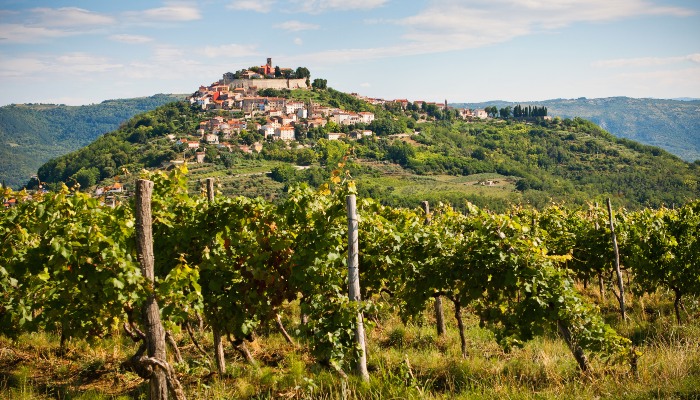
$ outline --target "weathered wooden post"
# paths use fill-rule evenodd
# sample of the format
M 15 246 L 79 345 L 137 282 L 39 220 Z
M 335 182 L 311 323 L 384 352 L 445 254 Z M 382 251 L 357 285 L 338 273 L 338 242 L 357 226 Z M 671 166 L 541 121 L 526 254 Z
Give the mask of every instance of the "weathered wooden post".
M 609 220 L 611 233 L 614 252 L 614 264 L 617 276 L 619 291 L 620 291 L 619 296 L 620 310 L 623 321 L 626 320 L 626 314 L 624 296 L 624 284 L 622 275 L 620 267 L 620 263 L 619 250 L 615 232 L 614 227 L 614 221 L 611 204 L 610 198 L 607 199 L 607 204 L 609 216 Z
M 439 296 L 435 296 L 434 311 L 436 321 L 436 325 L 437 333 L 438 337 L 444 337 L 446 330 L 444 316 L 442 297 L 438 295 Z M 429 205 L 429 201 L 423 201 L 422 205 L 425 215 L 424 225 L 429 225 L 431 222 L 431 218 Z
M 348 293 L 350 300 L 359 302 L 361 300 L 359 278 L 359 250 L 358 235 L 359 225 L 356 210 L 356 196 L 353 194 L 347 196 L 348 236 Z M 356 361 L 356 372 L 365 381 L 369 381 L 369 376 L 367 368 L 367 356 L 363 320 L 363 316 L 360 311 L 357 315 L 355 335 L 355 340 L 362 353 Z
M 136 216 L 137 254 L 143 275 L 149 283 L 151 293 L 145 303 L 142 311 L 143 319 L 146 329 L 147 352 L 149 357 L 166 362 L 166 351 L 165 332 L 161 322 L 158 306 L 154 291 L 154 260 L 152 226 L 151 201 L 153 186 L 153 182 L 141 178 L 137 181 L 136 192 Z M 168 400 L 168 386 L 166 372 L 160 367 L 154 366 L 149 383 L 149 400 Z
M 218 374 L 222 377 L 225 372 L 225 356 L 223 342 L 223 337 L 221 329 L 215 320 L 212 325 L 215 364 L 216 364 Z M 214 178 L 206 178 L 206 186 L 207 198 L 210 203 L 214 201 L 215 194 L 214 187 Z

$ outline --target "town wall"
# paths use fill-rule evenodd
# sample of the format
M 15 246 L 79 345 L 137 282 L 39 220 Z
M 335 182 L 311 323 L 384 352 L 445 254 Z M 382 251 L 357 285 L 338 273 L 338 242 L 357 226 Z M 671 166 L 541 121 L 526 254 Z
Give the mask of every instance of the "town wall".
M 248 88 L 252 86 L 256 87 L 259 89 L 296 89 L 300 88 L 307 89 L 306 79 L 301 78 L 299 79 L 234 79 L 230 84 L 230 88 Z

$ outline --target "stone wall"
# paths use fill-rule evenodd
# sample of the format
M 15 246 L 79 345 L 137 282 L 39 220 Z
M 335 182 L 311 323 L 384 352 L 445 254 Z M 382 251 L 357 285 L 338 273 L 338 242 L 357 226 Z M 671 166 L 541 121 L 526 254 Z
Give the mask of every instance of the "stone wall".
M 230 84 L 231 88 L 247 88 L 254 86 L 260 89 L 265 89 L 269 88 L 276 89 L 296 89 L 300 88 L 307 89 L 306 79 L 234 79 Z

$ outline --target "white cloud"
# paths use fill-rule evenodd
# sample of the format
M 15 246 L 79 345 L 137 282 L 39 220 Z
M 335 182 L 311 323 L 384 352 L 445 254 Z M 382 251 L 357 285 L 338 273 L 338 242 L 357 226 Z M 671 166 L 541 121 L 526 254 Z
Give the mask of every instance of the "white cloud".
M 294 39 L 293 42 L 296 45 L 301 45 L 303 44 L 303 40 L 300 38 L 298 37 Z
M 36 79 L 38 75 L 39 77 L 48 74 L 54 79 L 61 79 L 61 76 L 70 75 L 88 76 L 92 74 L 117 70 L 123 67 L 123 65 L 112 61 L 105 57 L 92 55 L 87 53 L 77 52 L 64 54 L 59 56 L 40 55 L 24 55 L 11 59 L 0 61 L 0 76 L 6 77 L 27 78 Z
M 75 7 L 54 8 L 35 8 L 30 10 L 33 15 L 31 19 L 38 18 L 38 25 L 46 27 L 66 27 L 83 28 L 86 26 L 95 26 L 112 25 L 117 21 L 110 16 Z
M 592 66 L 596 67 L 605 68 L 639 67 L 646 67 L 668 65 L 677 64 L 689 61 L 695 63 L 700 63 L 700 52 L 688 55 L 675 57 L 650 57 L 630 58 L 620 59 L 602 60 L 592 63 Z
M 140 44 L 147 43 L 153 41 L 153 38 L 145 36 L 126 34 L 116 34 L 109 36 L 109 40 L 110 39 L 114 41 L 132 44 Z
M 371 84 L 367 82 L 365 82 L 360 84 L 360 87 L 367 88 L 371 87 Z
M 0 77 L 23 77 L 42 72 L 47 70 L 47 66 L 43 61 L 38 58 L 30 56 L 23 56 L 14 58 L 10 58 L 5 55 L 0 58 Z
M 438 46 L 456 49 L 478 47 L 506 41 L 520 36 L 562 28 L 577 23 L 610 21 L 646 15 L 668 15 L 678 17 L 694 15 L 693 10 L 677 7 L 659 7 L 647 0 L 571 0 L 561 1 L 527 0 L 499 0 L 466 2 L 458 0 L 434 0 L 427 8 L 416 15 L 394 22 L 409 29 L 404 38 L 420 43 L 431 43 Z
M 260 55 L 255 46 L 251 45 L 227 44 L 228 45 L 214 46 L 207 46 L 202 50 L 202 54 L 209 58 L 230 57 L 244 57 Z
M 288 31 L 293 32 L 308 30 L 314 30 L 319 29 L 319 25 L 306 23 L 295 20 L 291 20 L 273 26 L 276 28 L 281 29 Z
M 360 10 L 368 10 L 380 7 L 387 3 L 389 0 L 292 0 L 296 10 L 313 14 L 317 14 L 326 11 L 337 11 Z
M 234 0 L 226 7 L 234 10 L 248 11 L 252 11 L 262 13 L 266 13 L 272 10 L 272 9 L 275 4 L 275 0 Z
M 28 26 L 20 24 L 0 24 L 0 37 L 3 41 L 3 43 L 31 43 L 38 42 L 55 38 L 68 36 L 77 34 L 77 32 L 69 32 L 64 30 L 35 26 Z
M 539 0 L 433 0 L 425 9 L 415 15 L 398 20 L 367 20 L 372 23 L 389 23 L 405 27 L 404 43 L 386 47 L 338 49 L 309 54 L 302 57 L 321 64 L 325 64 L 435 53 L 488 46 L 522 36 L 559 29 L 576 23 L 609 21 L 646 15 L 668 15 L 678 17 L 686 17 L 694 14 L 693 10 L 677 7 L 659 7 L 647 0 L 563 0 L 559 1 Z M 336 0 L 326 1 L 318 0 L 309 3 L 321 8 L 333 5 L 341 8 L 341 2 Z M 375 5 L 384 2 L 374 1 Z M 372 3 L 363 1 L 358 4 Z
M 115 24 L 116 20 L 110 16 L 89 11 L 84 9 L 72 7 L 64 8 L 35 8 L 22 13 L 12 12 L 5 12 L 3 15 L 22 19 L 11 23 L 0 24 L 0 38 L 5 43 L 35 43 L 63 37 L 78 35 Z
M 123 67 L 123 64 L 115 64 L 105 57 L 96 56 L 85 53 L 77 52 L 63 55 L 56 58 L 56 67 L 64 72 L 80 74 L 85 73 L 108 72 Z
M 149 9 L 132 14 L 150 19 L 160 21 L 187 21 L 198 20 L 202 18 L 200 11 L 197 7 L 184 3 L 169 3 L 163 7 Z

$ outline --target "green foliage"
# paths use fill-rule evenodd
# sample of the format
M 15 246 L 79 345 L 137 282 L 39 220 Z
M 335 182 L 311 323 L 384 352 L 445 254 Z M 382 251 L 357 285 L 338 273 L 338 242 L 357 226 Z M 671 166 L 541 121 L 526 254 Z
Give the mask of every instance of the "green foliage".
M 98 204 L 98 200 L 79 193 L 70 193 L 65 187 L 61 192 L 24 202 L 2 214 L 0 225 L 2 240 L 0 284 L 3 288 L 0 306 L 3 332 L 12 335 L 40 330 L 61 330 L 63 337 L 98 337 L 112 329 L 126 308 L 138 308 L 140 301 L 145 298 L 140 271 L 135 260 L 132 238 L 134 225 L 131 210 L 127 207 L 107 208 Z M 6 197 L 14 197 L 13 193 L 6 193 Z
M 653 293 L 660 287 L 667 288 L 673 292 L 677 323 L 682 323 L 679 309 L 682 295 L 700 295 L 700 264 L 697 257 L 700 252 L 699 230 L 700 224 L 700 202 L 696 201 L 674 210 L 664 208 L 657 210 L 644 209 L 627 217 L 624 226 L 626 239 L 621 250 L 624 254 L 624 261 L 635 269 L 634 290 L 638 293 Z
M 51 160 L 39 168 L 38 173 L 41 182 L 66 182 L 82 169 L 88 170 L 94 168 L 99 172 L 99 180 L 111 177 L 121 173 L 122 168 L 138 170 L 144 167 L 155 167 L 174 156 L 173 145 L 164 136 L 169 133 L 179 132 L 184 127 L 185 131 L 191 129 L 198 118 L 198 113 L 185 102 L 174 102 L 137 116 L 121 126 L 120 129 L 100 137 L 88 146 L 77 151 Z
M 282 305 L 300 298 L 301 311 L 312 321 L 303 329 L 313 354 L 336 369 L 345 369 L 356 355 L 353 341 L 354 317 L 359 311 L 377 313 L 373 301 L 350 302 L 346 294 L 346 233 L 345 196 L 354 191 L 354 183 L 343 181 L 341 169 L 332 171 L 330 181 L 316 191 L 305 186 L 293 187 L 284 201 L 277 205 L 258 199 L 220 197 L 212 202 L 188 194 L 185 170 L 176 169 L 168 173 L 149 173 L 143 176 L 154 181 L 153 216 L 156 292 L 165 325 L 172 329 L 190 319 L 196 311 L 238 342 L 247 338 L 281 311 Z M 406 320 L 416 318 L 435 295 L 447 296 L 457 306 L 470 307 L 504 347 L 519 346 L 564 324 L 571 330 L 574 344 L 611 360 L 630 356 L 629 342 L 605 324 L 597 309 L 581 297 L 574 288 L 571 269 L 567 268 L 579 228 L 569 228 L 582 214 L 566 214 L 558 207 L 541 215 L 521 210 L 497 215 L 469 205 L 467 215 L 439 206 L 428 224 L 423 213 L 408 209 L 390 208 L 368 199 L 360 202 L 361 284 L 365 299 L 383 292 L 393 293 L 392 303 Z M 70 336 L 98 336 L 122 320 L 135 321 L 133 313 L 148 294 L 134 256 L 134 225 L 131 206 L 105 207 L 79 193 L 65 191 L 23 202 L 2 214 L 0 268 L 0 313 L 6 333 L 13 334 L 40 329 L 58 329 Z M 695 255 L 696 204 L 681 213 L 687 222 L 675 237 L 686 239 Z M 689 280 L 682 270 L 670 269 L 663 274 Z M 673 250 L 673 241 L 654 244 Z M 3 196 L 24 199 L 8 190 Z
M 584 118 L 591 121 L 619 138 L 651 146 L 657 146 L 690 162 L 700 159 L 700 118 L 698 118 L 697 109 L 700 101 L 684 101 L 661 99 L 642 99 L 622 97 L 612 97 L 593 99 L 556 99 L 529 103 L 534 107 L 546 107 L 548 115 L 563 119 Z M 487 106 L 496 107 L 495 111 L 486 110 L 494 117 L 500 107 L 510 106 L 515 107 L 520 104 L 509 102 L 497 102 L 495 106 L 491 103 L 452 104 L 456 107 L 483 108 Z
M 115 100 L 108 100 L 98 104 L 82 106 L 27 104 L 0 107 L 0 140 L 4 145 L 0 147 L 0 175 L 10 187 L 22 187 L 42 164 L 53 158 L 61 156 L 87 145 L 100 136 L 116 129 L 125 121 L 137 114 L 183 98 L 181 95 L 155 95 L 150 97 Z
M 327 81 L 328 80 L 324 79 L 317 78 L 313 80 L 312 84 L 312 88 L 314 89 L 323 90 L 327 88 Z
M 361 280 L 368 291 L 378 292 L 384 289 L 393 294 L 404 318 L 413 318 L 426 308 L 428 300 L 437 295 L 446 296 L 457 305 L 466 306 L 472 304 L 484 325 L 495 331 L 497 339 L 504 347 L 517 346 L 563 323 L 571 329 L 576 345 L 607 357 L 618 359 L 629 355 L 629 340 L 620 336 L 608 326 L 594 308 L 575 291 L 569 270 L 560 267 L 570 256 L 550 256 L 539 237 L 532 234 L 533 227 L 530 222 L 513 216 L 486 213 L 472 206 L 467 215 L 459 214 L 446 207 L 434 212 L 430 224 L 424 223 L 426 216 L 419 213 L 382 207 L 367 201 L 363 206 L 365 218 L 360 229 L 366 232 L 362 263 L 367 266 Z
M 411 103 L 403 110 L 400 103 L 388 103 L 383 107 L 376 107 L 353 96 L 332 89 L 284 91 L 284 96 L 301 101 L 336 105 L 346 110 L 374 112 L 376 118 L 370 125 L 355 127 L 372 129 L 376 135 L 353 143 L 353 152 L 359 163 L 392 162 L 403 167 L 402 174 L 423 176 L 497 174 L 508 182 L 507 191 L 490 190 L 486 193 L 474 194 L 474 188 L 463 187 L 458 191 L 440 194 L 455 207 L 462 207 L 466 200 L 482 205 L 492 201 L 504 208 L 509 203 L 525 203 L 541 208 L 554 201 L 578 205 L 611 197 L 617 203 L 631 209 L 685 203 L 697 198 L 700 188 L 700 170 L 658 149 L 614 137 L 594 124 L 581 118 L 552 120 L 462 121 L 433 104 L 426 104 L 420 109 Z M 180 103 L 139 116 L 125 124 L 119 131 L 106 135 L 84 150 L 49 162 L 39 170 L 41 182 L 74 182 L 77 171 L 98 168 L 100 180 L 118 175 L 125 168 L 131 171 L 156 167 L 182 153 L 184 149 L 163 138 L 166 133 L 183 134 L 211 115 Z M 300 165 L 335 165 L 340 157 L 320 141 L 330 131 L 349 131 L 351 127 L 328 124 L 325 128 L 297 129 L 296 135 L 304 144 L 316 147 L 287 146 L 281 142 L 266 143 L 260 155 L 227 154 L 208 149 L 206 161 L 232 168 L 241 160 L 258 158 Z M 440 200 L 430 188 L 417 188 L 411 196 L 399 196 L 388 190 L 380 191 L 376 173 L 384 168 L 373 168 L 372 172 L 355 171 L 359 189 L 392 205 L 412 205 L 419 196 Z M 297 174 L 295 180 L 318 184 L 319 180 L 309 172 Z M 249 144 L 261 139 L 260 135 L 244 132 L 237 140 Z M 541 113 L 540 105 L 512 109 L 529 115 Z M 394 139 L 386 135 L 409 133 L 410 138 L 402 138 L 405 144 L 393 143 Z M 282 192 L 268 194 L 276 198 L 285 197 Z

